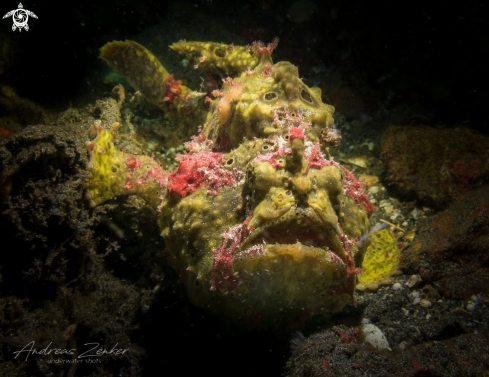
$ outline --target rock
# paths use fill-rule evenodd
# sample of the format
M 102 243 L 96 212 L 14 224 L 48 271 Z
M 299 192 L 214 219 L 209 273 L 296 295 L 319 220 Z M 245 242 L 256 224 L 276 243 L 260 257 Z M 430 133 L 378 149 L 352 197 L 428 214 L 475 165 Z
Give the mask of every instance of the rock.
M 416 287 L 418 285 L 423 281 L 419 275 L 412 275 L 406 283 L 406 287 L 407 286 L 410 288 Z
M 372 324 L 365 324 L 360 327 L 362 333 L 359 339 L 359 343 L 362 344 L 369 343 L 379 349 L 389 349 L 389 344 L 382 331 L 376 326 Z
M 344 160 L 346 162 L 355 165 L 359 167 L 366 168 L 367 166 L 367 161 L 365 157 L 355 157 L 351 158 Z
M 489 295 L 489 255 L 487 251 L 489 244 L 489 186 L 484 186 L 464 195 L 462 200 L 454 203 L 445 211 L 429 218 L 421 220 L 420 232 L 415 241 L 403 252 L 399 268 L 408 273 L 415 273 L 417 269 L 424 282 L 430 285 L 442 296 L 447 298 L 468 299 L 475 294 Z
M 390 215 L 391 214 L 393 210 L 393 206 L 391 205 L 386 205 L 385 207 L 384 205 L 384 210 L 386 215 Z
M 382 152 L 381 157 L 387 166 L 387 180 L 397 188 L 402 195 L 409 195 L 419 200 L 426 205 L 441 208 L 478 186 L 489 174 L 489 138 L 479 135 L 474 131 L 466 128 L 444 129 L 440 130 L 425 126 L 407 127 L 391 126 L 383 133 L 381 141 Z
M 400 283 L 395 283 L 392 287 L 394 290 L 398 290 L 402 288 L 401 284 Z
M 419 244 L 419 247 L 415 246 L 417 245 L 416 243 L 411 245 L 403 251 L 402 256 L 400 260 L 399 267 L 404 273 L 409 274 L 416 274 L 419 270 L 420 266 L 419 265 L 419 260 L 417 256 L 417 252 L 422 244 Z M 411 287 L 418 285 L 417 280 L 410 281 L 405 284 Z M 420 276 L 418 275 L 412 275 L 415 276 Z
M 420 306 L 425 307 L 423 308 L 428 308 L 432 305 L 430 301 L 426 299 L 422 299 L 421 301 L 420 299 Z
M 430 300 L 432 301 L 436 301 L 441 298 L 440 297 L 439 293 L 437 291 L 434 287 L 430 285 L 425 285 L 421 290 L 425 298 Z
M 459 317 L 464 317 L 468 315 L 468 312 L 462 308 L 461 307 L 453 309 L 450 313 L 454 316 Z
M 380 182 L 378 177 L 373 175 L 368 175 L 362 174 L 360 175 L 359 176 L 359 180 L 364 182 L 367 188 L 379 187 L 377 186 Z
M 381 189 L 377 186 L 373 186 L 369 188 L 368 191 L 369 194 L 377 194 L 379 191 Z

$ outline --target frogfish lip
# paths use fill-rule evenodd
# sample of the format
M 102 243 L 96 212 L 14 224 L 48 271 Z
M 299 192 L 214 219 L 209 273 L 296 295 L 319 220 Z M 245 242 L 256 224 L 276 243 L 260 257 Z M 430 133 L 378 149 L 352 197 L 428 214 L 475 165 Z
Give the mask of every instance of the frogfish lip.
M 281 220 L 264 224 L 250 233 L 233 255 L 233 267 L 240 284 L 234 294 L 250 298 L 255 312 L 272 320 L 287 317 L 293 322 L 304 315 L 310 316 L 321 313 L 339 311 L 348 303 L 353 303 L 355 280 L 355 276 L 350 273 L 345 252 L 335 230 L 306 213 L 297 221 Z
M 236 302 L 237 305 L 252 305 L 253 311 L 269 322 L 277 321 L 293 323 L 308 319 L 317 314 L 340 311 L 346 304 L 354 302 L 355 277 L 349 273 L 347 265 L 334 253 L 321 247 L 307 246 L 301 243 L 293 244 L 270 244 L 264 245 L 258 249 L 256 245 L 233 256 L 233 267 L 240 284 L 232 294 L 236 297 L 246 298 L 245 302 Z M 249 250 L 258 252 L 247 255 Z
M 253 230 L 243 241 L 234 254 L 234 258 L 246 254 L 246 250 L 260 246 L 271 245 L 301 245 L 315 248 L 322 249 L 329 254 L 333 254 L 333 258 L 338 257 L 345 263 L 347 262 L 345 252 L 337 237 L 336 230 L 320 221 L 317 215 L 311 209 L 300 211 L 290 211 L 280 220 L 266 223 Z

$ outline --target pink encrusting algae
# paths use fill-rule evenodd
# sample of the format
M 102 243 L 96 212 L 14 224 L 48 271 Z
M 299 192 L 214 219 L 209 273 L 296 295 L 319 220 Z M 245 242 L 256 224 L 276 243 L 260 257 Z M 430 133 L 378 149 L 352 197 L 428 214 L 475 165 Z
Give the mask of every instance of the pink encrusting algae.
M 234 274 L 233 259 L 233 255 L 235 251 L 243 241 L 254 229 L 247 227 L 253 216 L 251 214 L 243 223 L 231 227 L 227 232 L 222 235 L 222 242 L 221 246 L 213 251 L 214 257 L 214 261 L 212 269 L 208 276 L 208 280 L 212 290 L 219 289 L 230 291 L 234 290 L 240 285 L 241 281 Z M 255 250 L 255 254 L 261 253 L 263 249 L 257 248 Z
M 343 194 L 351 198 L 358 205 L 362 205 L 365 210 L 369 214 L 376 210 L 376 209 L 369 200 L 365 191 L 365 184 L 362 182 L 357 180 L 351 171 L 348 170 L 342 166 L 340 166 L 344 175 L 343 186 Z

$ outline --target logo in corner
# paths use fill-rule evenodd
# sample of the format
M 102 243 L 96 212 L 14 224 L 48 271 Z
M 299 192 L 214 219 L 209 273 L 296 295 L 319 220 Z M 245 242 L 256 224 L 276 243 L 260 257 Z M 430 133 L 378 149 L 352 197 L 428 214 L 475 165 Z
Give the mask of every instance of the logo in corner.
M 20 32 L 24 27 L 27 32 L 29 29 L 28 23 L 29 16 L 33 17 L 37 19 L 37 15 L 32 12 L 28 10 L 24 9 L 22 3 L 19 3 L 18 8 L 9 12 L 3 16 L 3 19 L 12 16 L 13 21 L 12 30 L 14 31 L 18 28 Z

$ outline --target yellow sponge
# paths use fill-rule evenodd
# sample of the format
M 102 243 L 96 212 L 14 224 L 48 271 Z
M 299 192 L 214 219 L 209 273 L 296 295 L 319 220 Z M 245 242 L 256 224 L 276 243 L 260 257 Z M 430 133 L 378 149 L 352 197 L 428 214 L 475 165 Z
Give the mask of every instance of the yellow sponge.
M 392 281 L 391 276 L 397 271 L 399 263 L 400 250 L 397 246 L 397 240 L 386 228 L 372 235 L 372 242 L 367 249 L 362 266 L 362 273 L 358 277 L 360 284 L 356 287 L 361 290 L 366 288 L 374 290 L 381 284 L 390 284 Z

